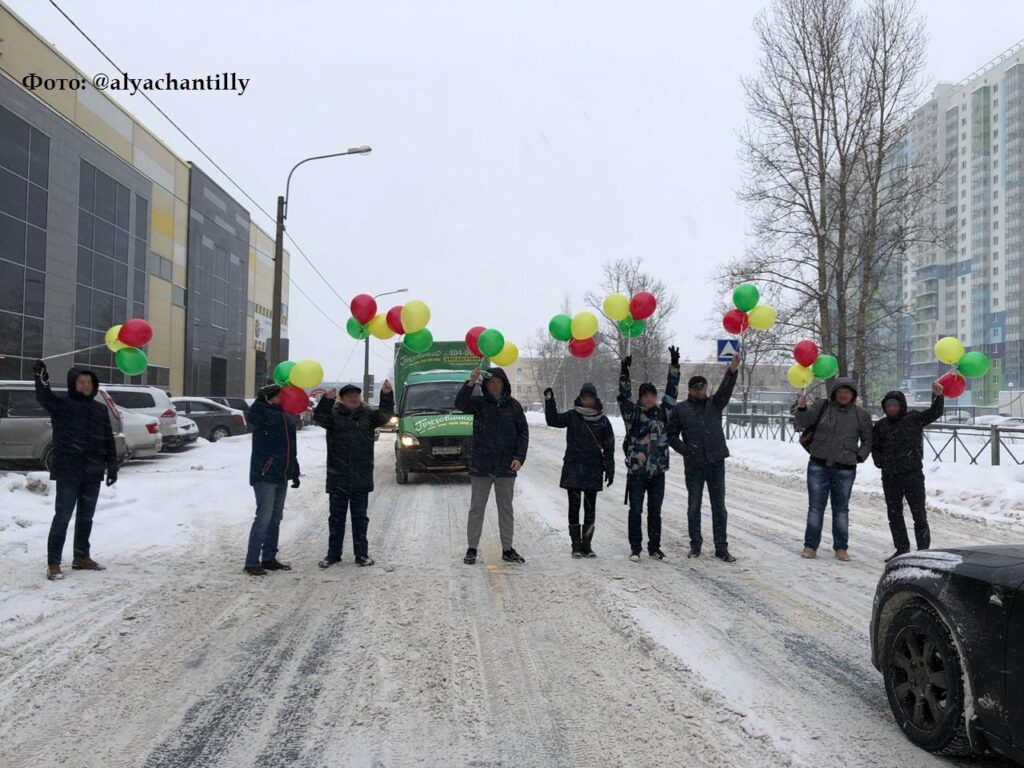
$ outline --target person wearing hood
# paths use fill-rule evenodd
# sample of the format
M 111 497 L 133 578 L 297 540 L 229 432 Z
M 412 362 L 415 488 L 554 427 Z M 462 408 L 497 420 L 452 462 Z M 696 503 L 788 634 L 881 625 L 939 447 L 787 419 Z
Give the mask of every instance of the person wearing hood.
M 702 376 L 692 376 L 688 383 L 688 397 L 673 408 L 669 423 L 669 439 L 671 447 L 683 456 L 688 500 L 688 530 L 690 541 L 690 558 L 700 557 L 703 540 L 701 528 L 701 508 L 705 485 L 707 487 L 712 509 L 712 523 L 716 558 L 728 563 L 735 562 L 735 557 L 729 552 L 727 534 L 727 510 L 725 504 L 725 459 L 730 456 L 723 428 L 723 414 L 731 399 L 737 380 L 737 373 L 742 358 L 736 354 L 730 363 L 719 387 L 710 399 L 707 393 L 707 379 Z
M 614 477 L 615 441 L 611 423 L 603 413 L 603 406 L 593 383 L 587 383 L 582 386 L 573 409 L 559 414 L 553 390 L 549 387 L 544 391 L 546 424 L 551 427 L 566 429 L 566 449 L 563 459 L 560 487 L 567 490 L 569 530 L 573 558 L 596 557 L 591 545 L 595 527 L 597 494 L 606 485 L 611 487 Z M 581 499 L 585 515 L 581 528 L 580 522 Z
M 511 389 L 505 370 L 497 367 L 489 369 L 481 387 L 482 395 L 473 395 L 474 388 L 481 375 L 480 368 L 474 369 L 465 385 L 459 390 L 454 402 L 455 408 L 473 416 L 473 439 L 470 469 L 471 485 L 471 498 L 467 527 L 468 548 L 464 560 L 467 565 L 476 562 L 486 507 L 492 486 L 495 490 L 503 561 L 522 565 L 526 560 L 513 549 L 514 525 L 513 494 L 516 477 L 526 460 L 529 438 L 529 431 L 524 412 L 519 402 L 511 397 Z
M 856 403 L 857 390 L 852 378 L 839 377 L 832 386 L 829 399 L 819 399 L 808 406 L 806 396 L 800 395 L 792 409 L 795 425 L 802 433 L 800 441 L 810 454 L 807 473 L 809 503 L 804 545 L 801 556 L 807 559 L 815 559 L 821 538 L 825 509 L 831 498 L 833 543 L 836 559 L 848 562 L 849 502 L 858 464 L 865 461 L 871 453 L 873 436 L 871 415 Z
M 108 408 L 96 399 L 99 389 L 99 379 L 92 370 L 72 367 L 67 374 L 67 397 L 58 396 L 51 391 L 46 363 L 40 359 L 33 367 L 36 400 L 51 416 L 53 455 L 50 475 L 56 484 L 55 511 L 48 538 L 48 579 L 54 580 L 64 579 L 61 568 L 62 554 L 71 517 L 75 515 L 72 570 L 105 570 L 90 555 L 90 536 L 101 484 L 105 473 L 107 487 L 117 482 L 118 458 Z
M 669 413 L 676 403 L 679 378 L 679 353 L 677 347 L 669 347 L 670 363 L 665 394 L 659 403 L 657 388 L 648 381 L 638 387 L 638 402 L 633 402 L 630 375 L 631 355 L 621 361 L 618 402 L 626 429 L 626 435 L 623 445 L 626 456 L 627 472 L 626 495 L 629 505 L 628 535 L 631 552 L 629 560 L 639 562 L 642 549 L 642 518 L 645 495 L 647 500 L 648 555 L 653 559 L 664 560 L 666 556 L 661 549 L 661 510 L 664 494 L 665 474 L 669 467 L 670 452 L 668 434 Z
M 297 458 L 296 429 L 293 419 L 280 408 L 281 386 L 273 384 L 261 388 L 245 419 L 252 432 L 252 441 L 250 465 L 250 484 L 253 488 L 256 501 L 255 515 L 250 531 L 244 570 L 248 575 L 265 576 L 268 571 L 292 570 L 290 565 L 277 559 L 279 531 L 284 509 L 289 479 L 294 489 L 300 486 L 300 470 Z
M 381 389 L 379 408 L 373 409 L 363 402 L 360 388 L 353 385 L 344 386 L 337 394 L 333 388 L 322 396 L 314 411 L 314 422 L 325 429 L 327 446 L 327 470 L 326 489 L 329 495 L 329 534 L 327 556 L 318 563 L 322 569 L 341 561 L 347 514 L 351 516 L 353 546 L 355 561 L 359 566 L 370 566 L 375 563 L 369 556 L 367 535 L 369 494 L 374 488 L 375 431 L 388 423 L 394 412 L 393 390 L 389 381 L 385 381 Z
M 923 432 L 925 427 L 938 419 L 944 411 L 944 399 L 942 386 L 936 382 L 932 387 L 933 398 L 929 408 L 922 410 L 908 410 L 905 396 L 899 391 L 888 392 L 882 399 L 883 418 L 874 424 L 872 455 L 875 465 L 880 469 L 890 528 L 896 552 L 888 560 L 910 551 L 910 542 L 903 512 L 904 497 L 912 514 L 917 550 L 925 550 L 930 548 L 930 530 L 927 518 L 925 480 L 923 470 Z

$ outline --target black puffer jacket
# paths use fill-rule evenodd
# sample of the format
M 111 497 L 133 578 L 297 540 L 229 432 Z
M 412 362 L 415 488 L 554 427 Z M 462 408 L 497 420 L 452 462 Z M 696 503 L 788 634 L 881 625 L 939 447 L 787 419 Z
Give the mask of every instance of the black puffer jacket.
M 394 408 L 393 394 L 380 394 L 380 409 L 373 409 L 361 404 L 357 409 L 350 409 L 339 401 L 322 397 L 314 412 L 314 422 L 325 429 L 328 451 L 326 489 L 328 493 L 368 493 L 374 490 L 374 468 L 375 430 L 385 425 L 392 417 Z
M 923 468 L 923 433 L 924 427 L 936 421 L 944 412 L 944 396 L 935 395 L 929 408 L 924 410 L 909 410 L 903 392 L 891 391 L 886 394 L 882 401 L 883 413 L 886 400 L 896 400 L 900 405 L 900 414 L 895 418 L 884 416 L 873 425 L 872 457 L 875 464 L 884 473 L 898 473 L 919 470 Z
M 599 491 L 603 489 L 603 478 L 613 479 L 615 462 L 615 438 L 611 423 L 605 415 L 583 414 L 577 409 L 582 408 L 579 397 L 575 402 L 575 409 L 559 414 L 553 393 L 545 402 L 545 414 L 547 426 L 566 429 L 566 445 L 560 484 L 561 488 Z M 598 398 L 595 411 L 600 412 L 604 409 Z
M 35 380 L 36 400 L 51 416 L 53 448 L 54 453 L 51 475 L 53 480 L 71 482 L 100 481 L 106 471 L 117 471 L 117 451 L 110 420 L 110 413 L 106 405 L 96 399 L 99 387 L 98 377 L 91 370 L 72 368 L 67 373 L 67 397 L 53 394 L 48 382 L 44 382 L 37 376 Z M 76 377 L 87 374 L 93 382 L 93 394 L 84 397 L 75 390 Z
M 496 398 L 487 393 L 485 383 L 482 388 L 484 395 L 473 395 L 473 389 L 467 381 L 456 396 L 454 405 L 458 409 L 473 416 L 473 448 L 470 472 L 471 476 L 486 477 L 514 477 L 517 473 L 510 468 L 514 459 L 524 464 L 528 450 L 529 432 L 524 412 L 519 402 L 510 396 L 510 385 L 504 370 L 500 368 L 491 368 L 488 373 L 503 380 L 504 390 L 501 396 Z
M 737 373 L 728 368 L 721 384 L 713 396 L 702 400 L 690 397 L 676 404 L 671 412 L 668 429 L 669 442 L 672 448 L 683 456 L 685 468 L 694 470 L 723 461 L 730 456 L 723 428 L 723 413 L 728 406 L 737 381 Z

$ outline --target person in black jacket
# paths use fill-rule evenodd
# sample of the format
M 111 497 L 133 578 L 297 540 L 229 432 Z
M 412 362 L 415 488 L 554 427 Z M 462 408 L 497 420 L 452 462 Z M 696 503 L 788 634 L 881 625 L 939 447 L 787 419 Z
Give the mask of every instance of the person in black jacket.
M 638 386 L 638 403 L 633 402 L 630 376 L 631 356 L 627 356 L 621 363 L 618 402 L 626 430 L 626 436 L 623 445 L 627 464 L 626 497 L 629 503 L 628 536 L 631 552 L 629 559 L 633 562 L 639 562 L 642 549 L 642 518 L 645 495 L 647 500 L 648 556 L 662 562 L 667 558 L 661 549 L 661 509 L 664 497 L 665 477 L 670 461 L 668 434 L 669 413 L 675 405 L 680 374 L 679 367 L 679 350 L 675 347 L 669 347 L 670 361 L 665 393 L 659 403 L 657 388 L 649 381 Z
M 261 389 L 247 416 L 247 422 L 252 432 L 252 445 L 250 465 L 250 484 L 253 488 L 256 500 L 255 517 L 250 531 L 244 571 L 252 576 L 262 576 L 271 570 L 291 570 L 291 566 L 277 559 L 279 533 L 289 481 L 294 489 L 300 486 L 300 470 L 297 458 L 296 429 L 292 418 L 279 407 L 281 387 L 273 384 Z
M 514 525 L 513 495 L 515 480 L 526 459 L 529 439 L 528 427 L 522 407 L 511 395 L 511 388 L 506 374 L 502 368 L 489 368 L 480 396 L 472 393 L 482 371 L 477 367 L 457 394 L 454 404 L 456 408 L 473 416 L 473 444 L 470 470 L 471 482 L 471 498 L 467 527 L 468 548 L 463 561 L 467 564 L 475 564 L 490 488 L 494 486 L 499 518 L 499 527 L 504 561 L 520 564 L 526 562 L 513 547 Z
M 912 513 L 917 549 L 922 550 L 930 548 L 930 530 L 927 518 L 925 482 L 923 471 L 923 429 L 943 415 L 944 399 L 942 387 L 937 382 L 932 385 L 933 398 L 930 407 L 924 410 L 908 410 L 905 396 L 899 391 L 888 392 L 881 401 L 885 416 L 873 425 L 872 455 L 875 465 L 881 469 L 882 482 L 890 528 L 896 552 L 888 560 L 910 551 L 910 544 L 903 512 L 904 497 Z
M 105 472 L 107 487 L 117 482 L 118 459 L 108 408 L 96 399 L 99 389 L 99 379 L 90 369 L 72 368 L 67 373 L 67 397 L 61 397 L 51 391 L 47 367 L 41 359 L 33 366 L 36 400 L 51 416 L 53 455 L 50 475 L 56 484 L 55 513 L 48 536 L 48 579 L 63 580 L 61 562 L 68 526 L 73 513 L 75 517 L 72 570 L 105 570 L 90 555 L 90 536 L 101 484 Z
M 347 513 L 351 514 L 353 547 L 356 564 L 369 567 L 375 563 L 368 554 L 368 495 L 374 488 L 374 465 L 375 431 L 389 422 L 394 412 L 393 390 L 389 381 L 385 381 L 381 390 L 379 409 L 373 409 L 362 401 L 360 388 L 353 385 L 344 386 L 337 395 L 333 389 L 321 397 L 314 412 L 314 422 L 326 430 L 327 452 L 327 474 L 326 489 L 329 495 L 329 535 L 327 556 L 318 563 L 321 568 L 327 568 L 341 560 Z
M 703 541 L 701 527 L 701 511 L 704 489 L 707 485 L 712 511 L 712 521 L 716 558 L 730 563 L 735 561 L 728 548 L 727 529 L 727 510 L 725 504 L 725 459 L 730 456 L 723 429 L 723 414 L 734 392 L 741 356 L 735 355 L 730 363 L 719 387 L 710 399 L 707 393 L 707 379 L 702 376 L 691 377 L 688 383 L 688 397 L 673 408 L 669 423 L 669 438 L 671 447 L 683 456 L 688 500 L 688 527 L 691 547 L 689 557 L 695 558 L 700 556 Z
M 572 410 L 558 413 L 553 390 L 549 388 L 544 391 L 546 424 L 551 427 L 566 429 L 566 450 L 564 455 L 560 486 L 567 490 L 569 527 L 573 558 L 596 557 L 591 545 L 596 517 L 596 498 L 603 485 L 611 486 L 614 478 L 614 463 L 615 439 L 611 424 L 603 412 L 603 406 L 592 383 L 586 383 L 582 387 Z M 579 515 L 582 495 L 584 518 L 582 529 Z

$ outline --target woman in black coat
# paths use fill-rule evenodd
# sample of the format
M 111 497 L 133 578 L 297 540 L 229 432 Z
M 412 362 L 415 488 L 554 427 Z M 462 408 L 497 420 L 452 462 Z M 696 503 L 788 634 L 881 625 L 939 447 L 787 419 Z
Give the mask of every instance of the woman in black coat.
M 596 556 L 591 547 L 596 515 L 596 496 L 606 482 L 608 487 L 613 483 L 615 441 L 613 431 L 593 384 L 588 383 L 583 385 L 571 411 L 558 413 L 553 391 L 550 387 L 544 391 L 546 423 L 551 427 L 566 429 L 566 451 L 564 456 L 560 487 L 567 489 L 569 504 L 569 530 L 574 558 Z M 584 522 L 581 530 L 579 519 L 581 496 L 584 509 Z

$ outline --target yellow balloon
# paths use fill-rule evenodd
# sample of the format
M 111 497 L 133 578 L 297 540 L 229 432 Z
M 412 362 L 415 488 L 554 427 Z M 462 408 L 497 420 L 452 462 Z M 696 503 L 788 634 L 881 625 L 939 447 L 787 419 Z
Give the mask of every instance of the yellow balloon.
M 571 329 L 573 338 L 581 340 L 589 339 L 597 333 L 598 327 L 598 319 L 593 313 L 586 311 L 577 314 L 572 318 Z
M 957 337 L 947 336 L 939 340 L 936 344 L 934 349 L 937 358 L 943 363 L 951 365 L 956 363 L 965 355 L 965 349 L 963 344 Z
M 770 305 L 758 305 L 748 313 L 749 326 L 755 330 L 766 331 L 773 327 L 777 318 L 777 312 Z
M 317 362 L 309 359 L 297 362 L 290 372 L 289 379 L 289 384 L 303 389 L 309 389 L 317 386 L 322 382 L 324 374 L 322 366 Z
M 119 340 L 118 336 L 122 328 L 121 324 L 113 326 L 105 333 L 105 343 L 109 350 L 115 353 L 129 346 Z
M 519 356 L 519 351 L 517 345 L 511 342 L 506 342 L 500 353 L 491 358 L 491 362 L 499 366 L 509 366 L 516 362 Z
M 378 314 L 370 320 L 367 326 L 369 333 L 378 339 L 385 340 L 392 338 L 395 334 L 393 330 L 388 326 L 386 315 L 382 314 Z
M 424 302 L 417 300 L 413 300 L 404 305 L 401 312 L 401 320 L 403 329 L 407 335 L 414 333 L 426 327 L 430 319 L 430 311 L 428 307 Z
M 616 323 L 627 318 L 630 312 L 629 298 L 620 293 L 610 294 L 604 301 L 603 306 L 604 314 L 610 319 Z
M 787 371 L 787 378 L 789 382 L 794 388 L 801 389 L 805 388 L 813 382 L 814 376 L 811 368 L 805 367 L 794 363 Z

